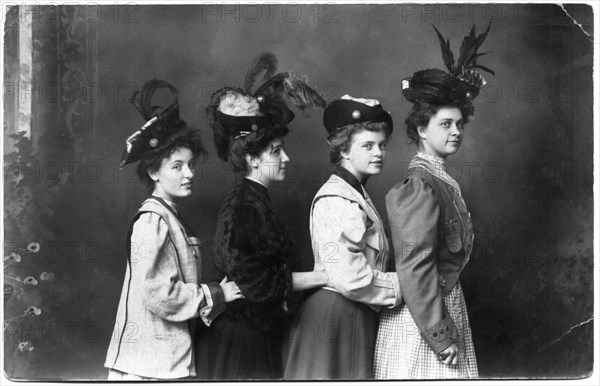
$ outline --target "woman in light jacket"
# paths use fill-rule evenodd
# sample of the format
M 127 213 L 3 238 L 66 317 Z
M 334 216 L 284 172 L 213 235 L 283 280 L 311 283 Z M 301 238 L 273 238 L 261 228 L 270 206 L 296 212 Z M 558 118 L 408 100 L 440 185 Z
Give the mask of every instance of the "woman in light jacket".
M 358 99 L 346 96 L 329 104 L 324 114 L 324 123 L 329 135 L 330 160 L 338 167 L 314 197 L 310 218 L 310 228 L 316 269 L 325 269 L 329 276 L 330 284 L 309 297 L 291 327 L 285 373 L 285 379 L 372 379 L 373 354 L 378 322 L 378 312 L 381 307 L 392 307 L 401 303 L 397 274 L 384 272 L 389 259 L 389 247 L 382 221 L 364 186 L 368 178 L 381 172 L 385 159 L 387 141 L 393 129 L 392 117 L 376 100 Z
M 476 97 L 484 83 L 482 76 L 476 70 L 477 49 L 490 30 L 476 37 L 474 26 L 469 37 L 465 38 L 461 51 L 468 54 L 457 58 L 464 68 L 447 62 L 449 73 L 438 69 L 429 69 L 416 72 L 413 76 L 402 81 L 403 95 L 414 105 L 406 120 L 408 137 L 416 143 L 417 152 L 408 167 L 408 176 L 389 191 L 386 197 L 386 203 L 396 258 L 396 268 L 404 301 L 403 306 L 382 312 L 376 347 L 374 371 L 377 378 L 390 379 L 420 379 L 473 378 L 478 376 L 477 364 L 466 306 L 459 278 L 470 257 L 474 236 L 471 218 L 461 194 L 460 186 L 446 171 L 446 158 L 458 152 L 464 137 L 466 124 L 473 113 L 472 100 Z M 445 60 L 454 56 L 447 53 L 448 45 L 438 32 Z
M 128 258 L 125 278 L 111 341 L 104 366 L 109 368 L 108 380 L 134 380 L 188 378 L 195 375 L 192 333 L 197 319 L 208 326 L 225 308 L 225 303 L 240 298 L 241 294 L 234 282 L 200 284 L 198 270 L 200 254 L 198 240 L 182 220 L 177 207 L 179 200 L 191 194 L 195 159 L 204 149 L 198 133 L 187 128 L 185 122 L 179 119 L 177 92 L 169 83 L 161 80 L 154 80 L 145 84 L 134 100 L 147 123 L 127 139 L 122 165 L 139 161 L 137 173 L 152 194 L 145 200 L 132 220 L 127 238 Z M 176 101 L 165 109 L 158 109 L 150 103 L 153 93 L 159 88 L 166 88 L 173 92 Z

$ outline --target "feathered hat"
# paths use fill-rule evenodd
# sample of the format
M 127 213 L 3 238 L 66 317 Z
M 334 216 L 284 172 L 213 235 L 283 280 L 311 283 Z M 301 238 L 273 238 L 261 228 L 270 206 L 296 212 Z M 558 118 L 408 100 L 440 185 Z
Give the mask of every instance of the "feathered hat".
M 171 84 L 163 80 L 153 79 L 144 84 L 141 91 L 136 91 L 132 96 L 130 100 L 141 114 L 146 123 L 138 130 L 126 139 L 126 148 L 121 157 L 121 167 L 127 164 L 135 162 L 142 158 L 147 152 L 157 150 L 166 143 L 166 140 L 172 135 L 187 127 L 186 122 L 180 119 L 179 114 L 178 92 Z M 163 88 L 168 89 L 173 95 L 173 102 L 165 108 L 152 104 L 152 97 L 156 91 Z
M 256 57 L 247 72 L 243 89 L 235 87 L 225 87 L 215 92 L 211 98 L 211 102 L 207 108 L 207 114 L 214 133 L 214 139 L 218 156 L 225 161 L 229 160 L 229 143 L 239 138 L 266 130 L 276 130 L 283 127 L 293 120 L 295 115 L 288 107 L 286 101 L 303 110 L 309 107 L 318 106 L 324 108 L 328 104 L 318 93 L 308 85 L 305 77 L 300 77 L 288 72 L 277 73 L 278 60 L 274 54 L 267 52 Z M 262 84 L 253 91 L 256 83 L 262 73 Z
M 471 29 L 469 35 L 465 36 L 462 42 L 458 59 L 454 62 L 454 56 L 450 48 L 449 39 L 445 39 L 435 26 L 433 26 L 440 43 L 443 60 L 448 72 L 438 69 L 428 69 L 415 72 L 413 76 L 402 80 L 402 91 L 406 99 L 413 103 L 447 104 L 469 106 L 479 93 L 480 89 L 486 84 L 485 80 L 478 70 L 483 70 L 494 75 L 494 71 L 477 63 L 478 58 L 489 53 L 478 53 L 478 50 L 486 38 L 491 26 L 491 20 L 486 31 L 477 36 L 474 24 Z M 471 105 L 471 114 L 473 109 Z

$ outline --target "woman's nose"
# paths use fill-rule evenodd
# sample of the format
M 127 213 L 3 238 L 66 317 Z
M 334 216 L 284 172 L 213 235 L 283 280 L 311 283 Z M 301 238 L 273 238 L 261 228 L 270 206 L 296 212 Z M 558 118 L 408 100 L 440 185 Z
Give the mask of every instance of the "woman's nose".
M 183 171 L 184 177 L 189 177 L 189 178 L 193 177 L 194 173 L 194 169 L 188 166 L 184 166 Z
M 284 151 L 282 151 L 282 162 L 286 163 L 290 161 L 290 159 L 286 152 Z

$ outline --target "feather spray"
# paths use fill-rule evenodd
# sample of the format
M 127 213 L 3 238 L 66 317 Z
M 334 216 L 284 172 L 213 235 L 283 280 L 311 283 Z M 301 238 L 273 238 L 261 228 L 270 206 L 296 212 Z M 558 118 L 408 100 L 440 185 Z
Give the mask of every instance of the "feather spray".
M 261 54 L 254 59 L 246 74 L 244 86 L 244 90 L 246 93 L 253 94 L 252 90 L 255 85 L 258 78 L 261 73 L 264 73 L 262 80 L 263 84 L 265 82 L 273 76 L 277 70 L 278 64 L 278 59 L 273 53 L 267 52 L 262 54 Z
M 486 30 L 479 35 L 476 35 L 476 27 L 473 25 L 468 35 L 464 37 L 460 49 L 458 59 L 454 63 L 454 56 L 450 48 L 450 44 L 449 39 L 445 39 L 438 29 L 432 25 L 438 37 L 441 48 L 443 61 L 449 72 L 453 76 L 481 88 L 486 82 L 478 70 L 482 70 L 495 75 L 494 71 L 477 63 L 478 58 L 490 52 L 478 53 L 478 50 L 488 35 L 491 25 L 491 20 Z

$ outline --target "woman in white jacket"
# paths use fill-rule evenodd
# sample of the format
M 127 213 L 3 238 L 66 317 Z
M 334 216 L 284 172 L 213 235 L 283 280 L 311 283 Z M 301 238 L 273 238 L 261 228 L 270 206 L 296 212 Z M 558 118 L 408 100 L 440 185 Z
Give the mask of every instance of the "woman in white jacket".
M 290 330 L 288 354 L 284 378 L 289 379 L 367 379 L 372 377 L 373 354 L 378 324 L 378 312 L 382 306 L 393 307 L 401 301 L 396 273 L 384 273 L 389 257 L 389 247 L 381 219 L 364 187 L 367 177 L 381 173 L 385 158 L 385 146 L 393 128 L 392 118 L 376 100 L 356 99 L 346 96 L 329 104 L 324 114 L 324 123 L 329 135 L 330 160 L 338 166 L 333 174 L 317 193 L 312 204 L 310 227 L 316 270 L 325 269 L 329 276 L 331 285 L 317 291 L 308 298 Z

